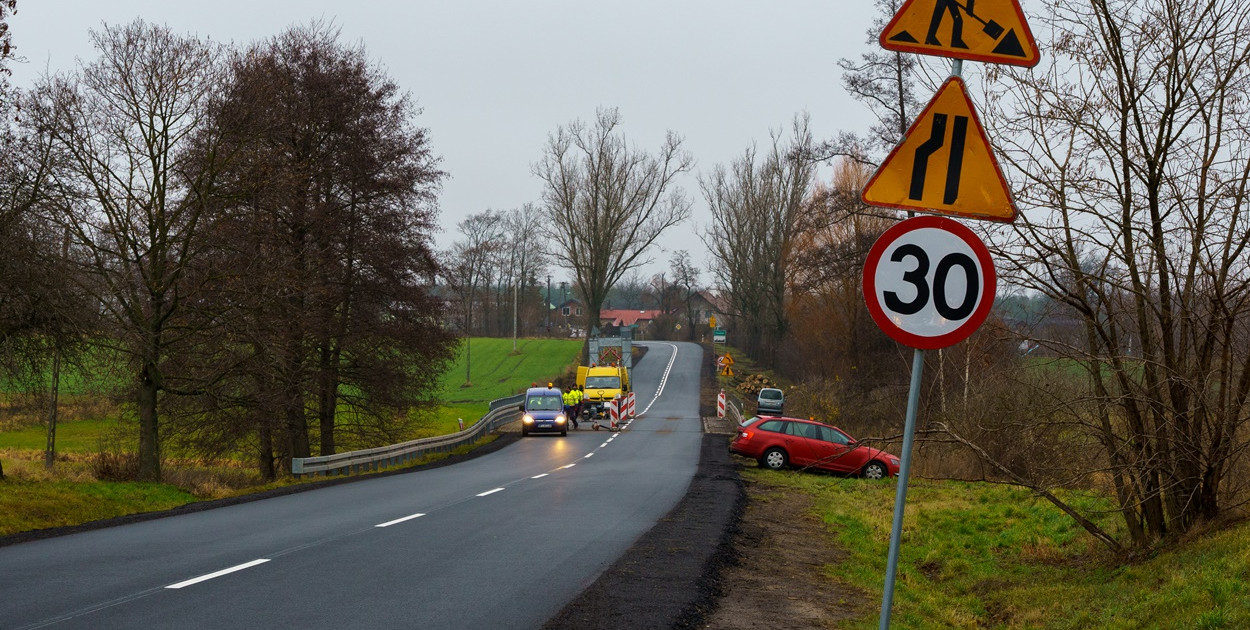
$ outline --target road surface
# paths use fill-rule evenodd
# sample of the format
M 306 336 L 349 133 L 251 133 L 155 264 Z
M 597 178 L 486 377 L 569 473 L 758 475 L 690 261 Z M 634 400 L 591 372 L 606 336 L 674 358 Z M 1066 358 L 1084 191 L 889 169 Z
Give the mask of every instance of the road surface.
M 652 342 L 633 372 L 639 418 L 619 434 L 583 429 L 567 435 L 534 435 L 489 455 L 451 466 L 366 480 L 242 504 L 0 548 L 0 628 L 219 628 L 306 627 L 536 628 L 567 604 L 681 499 L 695 470 L 701 442 L 698 397 L 702 350 L 695 344 Z

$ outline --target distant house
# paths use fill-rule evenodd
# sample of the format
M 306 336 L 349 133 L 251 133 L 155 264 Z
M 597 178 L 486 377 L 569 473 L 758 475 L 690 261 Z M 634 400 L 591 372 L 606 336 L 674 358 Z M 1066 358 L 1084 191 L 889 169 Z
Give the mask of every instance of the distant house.
M 722 297 L 714 294 L 709 291 L 705 290 L 697 293 L 689 300 L 689 307 L 695 323 L 706 326 L 714 316 L 719 326 L 724 326 L 728 321 L 729 307 Z
M 556 307 L 556 314 L 567 319 L 584 317 L 584 308 L 582 302 L 576 298 L 571 298 Z
M 585 310 L 581 301 L 576 298 L 571 298 L 552 308 L 551 317 L 552 325 L 558 330 L 568 331 L 568 337 L 579 337 L 584 336 L 585 316 Z
M 633 326 L 640 327 L 648 325 L 663 313 L 661 310 L 610 309 L 603 309 L 600 313 L 600 326 L 628 327 Z

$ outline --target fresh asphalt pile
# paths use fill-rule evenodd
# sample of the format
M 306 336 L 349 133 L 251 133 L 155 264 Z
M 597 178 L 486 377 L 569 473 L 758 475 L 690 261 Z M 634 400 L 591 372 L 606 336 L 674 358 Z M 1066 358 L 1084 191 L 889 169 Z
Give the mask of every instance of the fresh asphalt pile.
M 685 496 L 674 509 L 633 545 L 591 585 L 543 627 L 548 630 L 568 630 L 590 628 L 638 629 L 675 628 L 697 628 L 718 594 L 717 580 L 720 567 L 732 560 L 732 542 L 746 499 L 742 483 L 729 456 L 727 435 L 704 433 L 699 464 Z

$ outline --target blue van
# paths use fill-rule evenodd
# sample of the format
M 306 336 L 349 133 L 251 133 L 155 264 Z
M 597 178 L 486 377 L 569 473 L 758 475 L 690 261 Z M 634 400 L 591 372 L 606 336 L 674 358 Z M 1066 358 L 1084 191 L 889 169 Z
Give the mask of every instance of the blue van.
M 567 435 L 568 420 L 564 414 L 563 403 L 563 394 L 560 389 L 552 387 L 532 387 L 527 390 L 524 403 L 519 407 L 522 414 L 522 436 L 527 436 L 532 432 L 558 432 L 563 436 Z

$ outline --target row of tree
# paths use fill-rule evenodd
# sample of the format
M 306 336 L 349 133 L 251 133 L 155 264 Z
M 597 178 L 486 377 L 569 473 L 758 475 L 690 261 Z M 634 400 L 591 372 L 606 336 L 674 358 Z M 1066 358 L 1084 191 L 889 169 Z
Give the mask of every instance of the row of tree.
M 138 472 L 145 479 L 161 478 L 162 444 L 172 438 L 209 454 L 254 448 L 263 474 L 273 476 L 277 459 L 312 455 L 314 439 L 321 454 L 333 453 L 344 428 L 364 436 L 395 433 L 425 400 L 457 342 L 441 324 L 439 305 L 426 288 L 440 269 L 430 245 L 442 172 L 412 103 L 358 48 L 341 45 L 335 30 L 319 23 L 293 29 L 239 51 L 138 21 L 91 33 L 98 57 L 70 73 L 42 78 L 31 90 L 14 94 L 3 167 L 4 304 L 0 325 L 7 358 L 24 357 L 28 373 L 44 374 L 47 357 L 82 347 L 106 347 L 127 362 L 139 428 Z

